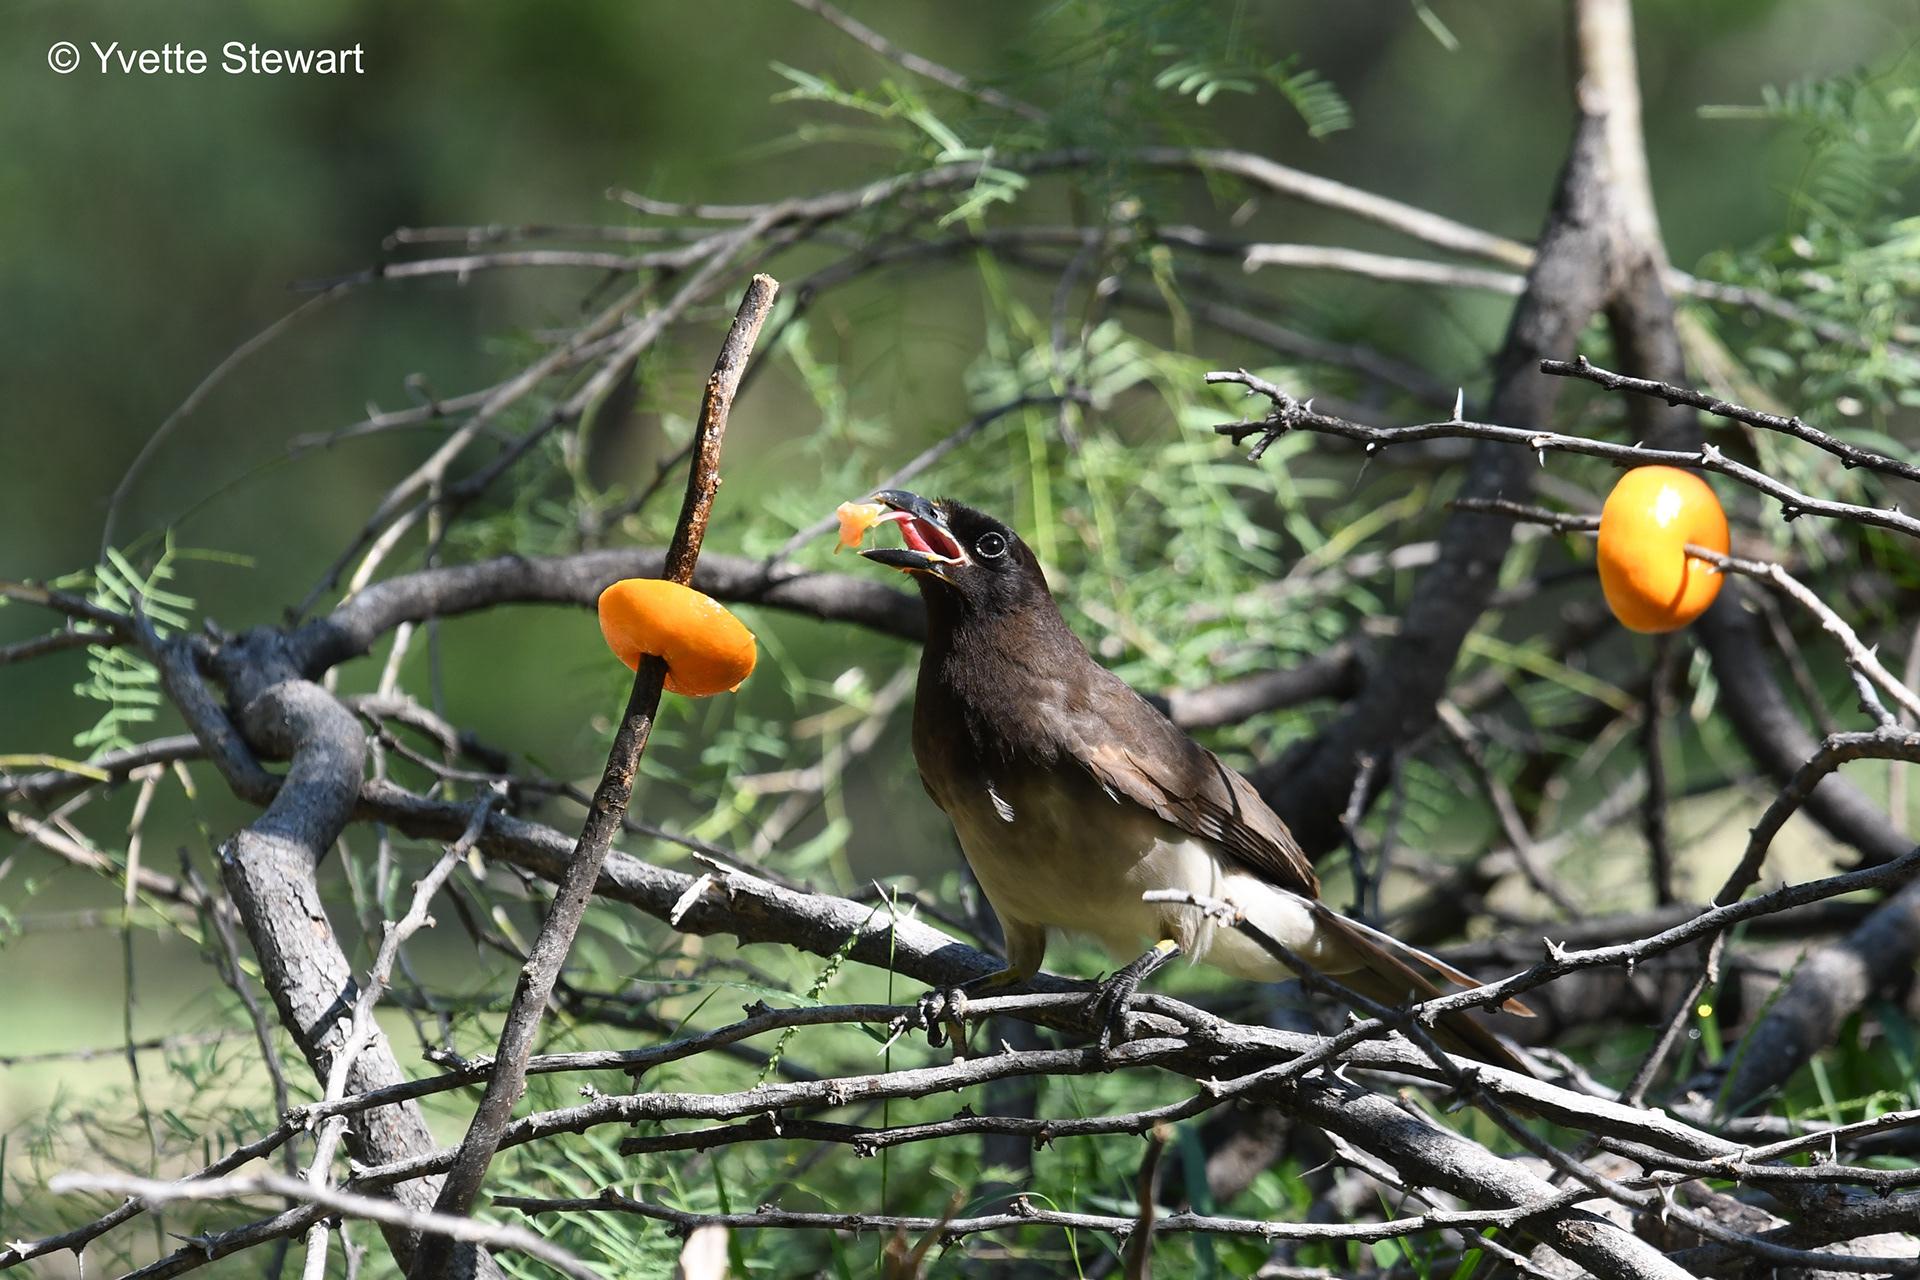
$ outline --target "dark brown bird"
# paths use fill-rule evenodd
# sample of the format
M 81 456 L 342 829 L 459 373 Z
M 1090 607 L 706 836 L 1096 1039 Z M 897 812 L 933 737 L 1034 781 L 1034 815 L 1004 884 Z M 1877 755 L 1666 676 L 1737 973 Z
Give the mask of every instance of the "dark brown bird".
M 1389 1005 L 1438 993 L 1403 955 L 1469 984 L 1463 974 L 1323 906 L 1314 870 L 1286 827 L 1245 780 L 1094 660 L 1061 616 L 1034 554 L 1007 525 L 958 502 L 889 489 L 875 494 L 907 545 L 860 554 L 913 575 L 927 605 L 927 636 L 919 674 L 911 742 L 926 791 L 952 821 L 967 860 L 1002 922 L 1010 967 L 970 988 L 1023 982 L 1041 970 L 1050 927 L 1092 934 L 1117 955 L 1141 956 L 1102 988 L 1103 1046 L 1123 1027 L 1127 1000 L 1145 976 L 1181 952 L 1246 980 L 1277 981 L 1292 975 L 1289 968 L 1241 930 L 1219 924 L 1191 905 L 1142 899 L 1149 891 L 1176 891 L 1227 902 L 1312 967 L 1373 1000 Z M 1515 1053 L 1472 1018 L 1455 1013 L 1436 1027 L 1443 1045 L 1525 1071 Z

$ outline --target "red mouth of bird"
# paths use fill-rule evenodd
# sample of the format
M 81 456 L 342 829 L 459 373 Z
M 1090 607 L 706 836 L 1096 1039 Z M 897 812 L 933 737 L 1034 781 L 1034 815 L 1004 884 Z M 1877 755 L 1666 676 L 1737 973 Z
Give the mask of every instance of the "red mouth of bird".
M 964 551 L 950 535 L 932 523 L 915 517 L 904 511 L 895 511 L 883 516 L 881 520 L 897 522 L 908 549 L 944 563 L 959 565 L 968 563 Z

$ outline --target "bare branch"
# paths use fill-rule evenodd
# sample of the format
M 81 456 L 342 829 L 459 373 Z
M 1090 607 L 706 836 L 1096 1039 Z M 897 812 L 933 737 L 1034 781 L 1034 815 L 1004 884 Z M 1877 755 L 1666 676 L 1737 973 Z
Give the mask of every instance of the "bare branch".
M 765 1228 L 811 1230 L 936 1232 L 942 1247 L 968 1235 L 1031 1226 L 1049 1226 L 1111 1233 L 1124 1240 L 1135 1234 L 1136 1218 L 1066 1212 L 1036 1208 L 1025 1195 L 1015 1196 L 1009 1212 L 970 1218 L 943 1219 L 872 1214 L 812 1213 L 767 1209 L 752 1213 L 698 1214 L 633 1199 L 610 1187 L 597 1198 L 545 1200 L 510 1196 L 496 1197 L 494 1204 L 530 1214 L 554 1212 L 621 1212 L 665 1222 L 684 1232 L 707 1224 L 737 1229 Z M 1537 1216 L 1563 1208 L 1591 1193 L 1582 1190 L 1561 1193 L 1542 1202 L 1508 1210 L 1454 1212 L 1437 1210 L 1377 1223 L 1346 1224 L 1225 1218 L 1182 1212 L 1154 1220 L 1153 1232 L 1252 1236 L 1265 1240 L 1331 1240 L 1365 1242 L 1395 1239 L 1441 1229 L 1477 1231 L 1490 1227 L 1515 1228 Z
M 47 654 L 92 645 L 112 646 L 123 642 L 122 638 L 106 631 L 74 630 L 70 629 L 32 638 L 0 647 L 0 665 L 29 661 Z
M 1566 452 L 1601 458 L 1627 467 L 1655 464 L 1720 473 L 1781 503 L 1784 520 L 1810 514 L 1853 521 L 1920 537 L 1920 520 L 1898 511 L 1816 498 L 1799 491 L 1764 473 L 1727 457 L 1711 443 L 1689 450 L 1620 445 L 1561 433 L 1458 420 L 1394 427 L 1370 427 L 1315 412 L 1293 400 L 1284 390 L 1242 371 L 1208 373 L 1208 383 L 1242 383 L 1263 395 L 1278 395 L 1276 411 L 1263 421 L 1220 425 L 1215 430 L 1238 441 L 1258 434 L 1266 444 L 1291 430 L 1302 429 L 1359 441 L 1374 450 L 1417 441 L 1448 438 L 1471 439 L 1519 446 L 1533 453 Z
M 487 1088 L 436 1202 L 437 1213 L 469 1213 L 524 1085 L 533 1038 L 628 803 L 662 693 L 666 670 L 665 660 L 648 655 L 638 667 L 628 705 L 580 837 L 518 983 L 501 1035 Z M 697 446 L 686 497 L 665 564 L 665 579 L 685 585 L 692 580 L 713 500 L 720 484 L 719 457 L 731 405 L 759 331 L 771 311 L 778 286 L 771 277 L 757 276 L 747 291 L 708 382 L 697 429 Z M 408 1272 L 416 1280 L 437 1280 L 451 1259 L 443 1238 L 424 1240 Z
M 1688 556 L 1710 563 L 1723 571 L 1736 572 L 1772 583 L 1816 616 L 1825 630 L 1840 642 L 1849 664 L 1877 688 L 1896 700 L 1910 714 L 1920 717 L 1920 695 L 1910 689 L 1880 663 L 1875 653 L 1863 644 L 1849 625 L 1814 592 L 1789 574 L 1777 563 L 1742 560 L 1688 542 L 1685 549 Z
M 1264 672 L 1200 689 L 1172 689 L 1165 694 L 1166 712 L 1177 725 L 1189 730 L 1237 723 L 1265 711 L 1295 706 L 1321 698 L 1346 699 L 1358 691 L 1366 676 L 1366 658 L 1362 644 L 1351 638 L 1342 640 L 1292 667 Z
M 1470 764 L 1497 817 L 1510 848 L 1528 882 L 1572 920 L 1579 921 L 1585 914 L 1536 855 L 1533 839 L 1506 784 L 1491 771 L 1473 725 L 1450 701 L 1443 699 L 1436 705 L 1439 721 Z
M 490 392 L 470 417 L 439 448 L 386 494 L 358 533 L 293 613 L 297 618 L 337 582 L 341 573 L 396 515 L 404 511 L 415 494 L 439 482 L 453 462 L 485 426 L 575 357 L 579 349 L 612 332 L 627 309 L 644 296 L 650 286 L 642 283 L 581 327 L 572 337 Z
M 696 228 L 607 225 L 490 224 L 486 226 L 399 227 L 386 238 L 381 247 L 389 250 L 404 244 L 459 243 L 474 247 L 482 244 L 535 239 L 644 243 L 699 239 L 711 233 L 705 228 Z
M 41 606 L 75 619 L 93 622 L 107 629 L 123 641 L 134 638 L 134 622 L 129 617 L 97 605 L 84 598 L 71 593 L 30 583 L 0 580 L 0 597 Z
M 1578 532 L 1597 532 L 1601 518 L 1597 516 L 1561 512 L 1500 499 L 1455 499 L 1448 504 L 1449 509 L 1501 515 L 1517 520 L 1546 526 L 1559 534 Z
M 522 1252 L 578 1280 L 607 1280 L 603 1275 L 568 1252 L 523 1229 L 476 1222 L 469 1218 L 409 1210 L 389 1200 L 371 1198 L 314 1186 L 302 1180 L 269 1174 L 180 1182 L 167 1182 L 116 1174 L 65 1173 L 54 1177 L 48 1186 L 56 1193 L 107 1191 L 133 1195 L 152 1205 L 182 1200 L 225 1200 L 272 1194 L 302 1200 L 329 1213 L 364 1219 L 406 1231 Z
M 215 911 L 203 913 L 220 945 L 216 958 L 224 956 L 221 975 L 240 1000 L 247 1013 L 272 1086 L 276 1113 L 284 1116 L 289 1106 L 289 1090 L 279 1053 L 273 1038 L 273 1029 L 246 976 L 233 921 L 227 917 L 236 913 Z M 183 871 L 194 890 L 207 898 L 212 898 L 209 891 L 183 849 L 181 855 Z M 288 1172 L 293 1172 L 295 1167 L 290 1160 Z
M 0 1249 L 0 1271 L 24 1262 L 58 1252 L 83 1249 L 87 1243 L 117 1226 L 145 1212 L 149 1205 L 140 1199 L 130 1199 L 115 1210 L 89 1223 L 59 1235 L 35 1241 L 15 1241 Z M 276 1129 L 254 1142 L 235 1149 L 219 1160 L 188 1176 L 188 1180 L 220 1177 L 253 1160 L 266 1157 L 303 1131 L 299 1124 L 283 1121 Z
M 1610 390 L 1621 390 L 1664 400 L 1671 406 L 1686 405 L 1720 417 L 1788 435 L 1811 444 L 1841 459 L 1849 469 L 1858 467 L 1908 480 L 1920 481 L 1920 467 L 1858 447 L 1802 422 L 1797 416 L 1785 417 L 1741 406 L 1690 388 L 1616 373 L 1591 365 L 1583 356 L 1572 362 L 1542 361 L 1542 371 L 1554 375 L 1584 379 Z
M 401 575 L 370 586 L 326 616 L 300 626 L 288 639 L 303 669 L 311 675 L 370 651 L 381 635 L 403 623 L 456 615 L 507 603 L 564 603 L 591 609 L 606 586 L 625 577 L 663 577 L 667 554 L 659 548 L 620 548 L 549 558 L 511 556 Z M 886 633 L 917 641 L 924 632 L 924 612 L 918 597 L 868 578 L 785 569 L 770 572 L 764 562 L 743 557 L 703 554 L 691 585 L 728 603 L 760 603 L 824 619 L 856 622 Z
M 1433 724 L 1436 702 L 1444 691 L 1461 645 L 1491 599 L 1511 536 L 1510 524 L 1464 510 L 1449 517 L 1437 558 L 1420 576 L 1390 651 L 1377 669 L 1387 678 L 1371 680 L 1339 720 L 1280 769 L 1262 770 L 1253 780 L 1310 855 L 1336 847 L 1341 837 L 1337 815 L 1354 779 L 1354 761 L 1368 754 L 1380 758 Z M 1611 247 L 1605 190 L 1599 174 L 1600 123 L 1585 117 L 1578 126 L 1542 236 L 1542 252 L 1511 320 L 1498 362 L 1488 414 L 1497 421 L 1532 424 L 1532 428 L 1490 429 L 1474 453 L 1462 497 L 1524 501 L 1532 484 L 1529 456 L 1508 446 L 1541 436 L 1557 393 L 1536 369 L 1540 358 L 1571 356 L 1577 334 L 1603 302 Z M 1329 429 L 1369 444 L 1413 438 L 1414 433 L 1469 434 L 1450 424 L 1406 430 L 1344 426 Z M 1319 418 L 1288 400 L 1275 400 L 1278 417 L 1296 414 Z M 1248 382 L 1243 372 L 1207 375 L 1208 382 Z M 1249 434 L 1231 426 L 1224 434 Z
M 823 0 L 792 0 L 800 7 L 819 16 L 883 58 L 896 63 L 908 70 L 989 105 L 1013 112 L 1031 121 L 1044 122 L 1048 117 L 1046 112 L 990 87 L 977 85 L 961 74 L 900 47 Z
M 1483 290 L 1518 297 L 1526 283 L 1523 275 L 1328 246 L 1282 243 L 1264 243 L 1248 246 L 1243 267 L 1249 274 L 1264 266 L 1337 271 L 1388 282 L 1408 283 Z
M 14 832 L 74 866 L 94 871 L 112 879 L 125 879 L 128 870 L 106 854 L 83 844 L 62 832 L 50 823 L 40 822 L 16 811 L 7 811 L 7 824 Z M 177 879 L 144 867 L 134 867 L 132 887 L 139 892 L 187 907 L 232 916 L 233 908 L 223 900 L 214 899 Z
M 132 747 L 104 753 L 85 763 L 84 769 L 55 768 L 28 774 L 0 774 L 0 800 L 21 799 L 40 805 L 94 783 L 124 781 L 130 774 L 146 766 L 200 758 L 204 753 L 197 739 L 190 734 L 157 739 Z
M 84 1062 L 123 1056 L 130 1050 L 137 1052 L 170 1052 L 177 1049 L 220 1042 L 238 1037 L 242 1034 L 231 1030 L 216 1030 L 158 1037 L 136 1042 L 131 1045 L 117 1044 L 110 1047 L 87 1048 L 0 1056 L 0 1067 L 7 1068 L 65 1062 Z
M 110 497 L 103 525 L 99 554 L 103 558 L 113 542 L 120 510 L 145 467 L 182 420 L 193 413 L 230 372 L 295 324 L 345 295 L 353 284 L 340 284 L 305 301 L 238 346 L 197 384 L 187 398 L 155 430 L 129 465 Z
M 531 250 L 383 263 L 337 279 L 303 283 L 303 287 L 329 289 L 387 279 L 419 278 L 452 274 L 463 279 L 478 271 L 529 267 L 593 269 L 617 273 L 645 270 L 680 270 L 720 249 L 720 237 L 709 237 L 685 248 L 640 254 L 625 254 L 570 250 Z
M 1273 191 L 1357 216 L 1443 249 L 1496 262 L 1524 271 L 1535 263 L 1535 250 L 1520 242 L 1483 232 L 1415 207 L 1296 170 L 1251 153 L 1219 149 L 1146 147 L 1133 152 L 1140 163 L 1177 168 L 1194 168 L 1232 174 Z
M 1920 879 L 1885 901 L 1865 922 L 1838 943 L 1815 952 L 1800 963 L 1787 987 L 1745 1038 L 1738 1057 L 1738 1066 L 1726 1088 L 1725 1107 L 1734 1114 L 1743 1110 L 1770 1089 L 1783 1084 L 1816 1053 L 1835 1041 L 1843 1022 L 1876 995 L 1911 974 L 1920 950 Z

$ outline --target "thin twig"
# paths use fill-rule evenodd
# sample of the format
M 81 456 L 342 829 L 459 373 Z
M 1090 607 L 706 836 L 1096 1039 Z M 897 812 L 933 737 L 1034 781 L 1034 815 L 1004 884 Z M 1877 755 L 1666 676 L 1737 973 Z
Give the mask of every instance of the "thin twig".
M 0 647 L 0 666 L 30 660 L 47 654 L 93 645 L 112 646 L 122 643 L 122 638 L 106 631 L 77 630 L 70 629 L 32 638 Z
M 484 427 L 573 358 L 579 349 L 611 332 L 628 309 L 644 296 L 649 286 L 644 284 L 635 287 L 581 328 L 572 339 L 537 360 L 510 379 L 491 389 L 472 415 L 433 453 L 388 492 L 356 535 L 293 612 L 292 620 L 303 616 L 323 594 L 330 590 L 346 567 L 413 498 L 415 494 L 437 482 Z
M 33 1241 L 15 1241 L 0 1249 L 0 1271 L 39 1257 L 70 1250 L 77 1252 L 93 1239 L 146 1211 L 146 1203 L 138 1199 L 130 1199 L 116 1209 L 86 1224 L 55 1236 Z M 243 1145 L 200 1170 L 187 1176 L 187 1180 L 218 1178 L 255 1159 L 264 1158 L 303 1132 L 302 1125 L 284 1119 L 276 1129 L 252 1143 Z
M 1655 659 L 1649 675 L 1649 689 L 1641 724 L 1642 751 L 1646 766 L 1648 782 L 1642 813 L 1642 826 L 1648 848 L 1656 905 L 1664 906 L 1676 901 L 1673 854 L 1667 820 L 1668 782 L 1662 739 L 1662 726 L 1679 647 L 1672 635 L 1665 634 L 1655 637 Z
M 231 371 L 298 322 L 341 297 L 358 282 L 336 285 L 302 303 L 241 344 L 207 374 L 182 403 L 161 424 L 148 439 L 130 464 L 109 499 L 103 524 L 99 555 L 104 559 L 107 549 L 112 546 L 119 513 L 124 501 L 146 466 L 178 425 L 197 408 Z
M 1247 246 L 1243 267 L 1249 274 L 1264 266 L 1329 270 L 1392 282 L 1478 289 L 1518 297 L 1527 282 L 1524 275 L 1328 246 L 1279 243 L 1264 243 Z
M 494 1204 L 529 1214 L 556 1212 L 618 1212 L 656 1219 L 685 1232 L 707 1224 L 739 1229 L 759 1228 L 849 1231 L 937 1231 L 942 1245 L 969 1235 L 1029 1226 L 1045 1226 L 1109 1232 L 1125 1240 L 1138 1228 L 1138 1218 L 1037 1209 L 1025 1195 L 1015 1197 L 1009 1212 L 970 1218 L 943 1219 L 863 1213 L 809 1213 L 768 1208 L 749 1213 L 699 1214 L 636 1200 L 610 1187 L 595 1198 L 556 1199 L 504 1196 L 495 1198 Z M 1375 1223 L 1292 1222 L 1216 1217 L 1184 1211 L 1155 1220 L 1153 1232 L 1240 1235 L 1267 1240 L 1317 1240 L 1367 1242 L 1396 1239 L 1434 1230 L 1455 1229 L 1471 1233 L 1489 1227 L 1513 1227 L 1541 1214 L 1565 1207 L 1591 1193 L 1580 1190 L 1510 1209 L 1458 1211 L 1437 1210 Z
M 460 1214 L 469 1212 L 523 1088 L 534 1035 L 625 810 L 659 703 L 666 670 L 664 660 L 647 656 L 637 670 L 628 705 L 582 833 L 528 961 L 522 970 L 496 1052 L 488 1087 L 436 1202 L 438 1212 Z M 747 292 L 708 383 L 698 426 L 699 443 L 685 501 L 667 557 L 665 579 L 685 585 L 691 580 L 719 481 L 719 454 L 732 401 L 758 333 L 770 311 L 779 285 L 770 277 L 757 275 Z M 410 1272 L 415 1280 L 437 1280 L 451 1256 L 445 1238 L 424 1240 Z
M 75 866 L 95 871 L 112 879 L 128 879 L 128 869 L 116 863 L 106 854 L 86 846 L 47 823 L 38 821 L 10 809 L 6 814 L 8 824 L 14 832 Z M 223 899 L 210 899 L 178 880 L 144 867 L 134 867 L 131 877 L 139 892 L 191 908 L 226 913 L 230 919 L 237 918 L 233 908 Z
M 345 1096 L 351 1073 L 359 1056 L 380 1034 L 374 1020 L 375 1008 L 390 982 L 394 965 L 407 938 L 432 922 L 428 910 L 432 898 L 478 840 L 490 813 L 503 797 L 504 787 L 496 786 L 483 793 L 473 802 L 470 822 L 458 840 L 448 847 L 427 875 L 418 880 L 408 910 L 399 920 L 385 922 L 382 941 L 366 983 L 359 991 L 349 1018 L 347 1034 L 329 1066 L 323 1101 L 336 1101 Z M 344 1117 L 336 1115 L 321 1123 L 305 1182 L 318 1191 L 329 1186 L 332 1158 L 348 1127 Z M 310 1227 L 304 1280 L 324 1280 L 327 1230 L 325 1222 Z
M 344 285 L 451 274 L 465 278 L 476 271 L 529 267 L 588 268 L 624 274 L 641 270 L 679 270 L 712 252 L 718 246 L 705 240 L 685 248 L 641 254 L 625 254 L 569 250 L 531 250 L 385 263 L 335 279 L 305 282 L 295 287 L 307 289 L 334 289 Z
M 989 105 L 1013 112 L 1031 121 L 1044 122 L 1049 118 L 1045 111 L 990 87 L 977 85 L 961 74 L 902 48 L 823 0 L 792 0 L 800 7 L 822 18 L 888 61 L 894 62 L 908 70 Z
M 521 1228 L 496 1226 L 459 1216 L 413 1211 L 391 1200 L 367 1197 L 314 1186 L 299 1179 L 269 1174 L 192 1181 L 170 1182 L 111 1174 L 62 1173 L 50 1180 L 49 1189 L 57 1194 L 104 1191 L 129 1195 L 154 1205 L 180 1200 L 229 1200 L 272 1194 L 301 1200 L 328 1212 L 421 1232 L 432 1238 L 464 1241 L 522 1252 L 578 1280 L 606 1280 L 605 1276 L 570 1253 Z
M 709 234 L 708 229 L 597 224 L 524 224 L 512 225 L 492 224 L 485 226 L 455 226 L 399 227 L 382 241 L 382 248 L 390 250 L 404 244 L 460 243 L 473 248 L 483 244 L 538 239 L 640 243 L 699 239 Z
M 216 1030 L 152 1038 L 129 1044 L 0 1056 L 0 1068 L 8 1068 L 64 1062 L 83 1062 L 122 1056 L 130 1050 L 137 1052 L 171 1052 L 177 1049 L 222 1042 L 240 1037 L 242 1033 L 231 1030 Z
M 1077 387 L 1062 395 L 1024 395 L 978 413 L 950 434 L 874 485 L 873 491 L 903 486 L 933 466 L 1000 418 L 1024 408 L 1068 403 L 1089 403 L 1091 395 Z M 767 564 L 772 567 L 789 558 L 803 546 L 834 528 L 837 523 L 836 517 L 830 514 L 798 531 L 769 558 Z
M 1542 361 L 1542 373 L 1588 380 L 1610 390 L 1622 390 L 1665 400 L 1670 405 L 1687 405 L 1727 419 L 1786 434 L 1811 444 L 1841 459 L 1848 469 L 1858 467 L 1912 481 L 1920 481 L 1920 467 L 1861 448 L 1810 426 L 1796 416 L 1785 417 L 1741 406 L 1687 387 L 1622 375 L 1594 366 L 1582 356 L 1571 362 Z
M 284 1116 L 289 1106 L 289 1089 L 273 1034 L 273 1027 L 246 977 L 231 912 L 203 910 L 203 915 L 220 944 L 221 950 L 215 957 L 225 959 L 218 967 L 220 974 L 241 1001 L 247 1013 L 272 1086 L 276 1114 Z M 181 857 L 183 872 L 188 884 L 208 902 L 214 901 L 213 896 L 182 848 Z
M 1468 762 L 1495 812 L 1516 860 L 1528 882 L 1573 921 L 1582 919 L 1585 913 L 1537 856 L 1533 839 L 1507 785 L 1492 771 L 1474 726 L 1450 701 L 1442 699 L 1437 705 L 1440 722 Z
M 1600 525 L 1600 516 L 1561 512 L 1502 499 L 1482 499 L 1458 498 L 1446 503 L 1449 511 L 1466 511 L 1507 516 L 1517 520 L 1546 526 L 1559 534 L 1578 532 L 1597 532 Z
M 1740 559 L 1688 542 L 1684 547 L 1688 556 L 1702 560 L 1722 570 L 1735 572 L 1771 583 L 1815 615 L 1825 630 L 1840 642 L 1850 666 L 1899 703 L 1907 713 L 1920 717 L 1920 696 L 1884 667 L 1873 650 L 1864 645 L 1850 626 L 1814 592 L 1775 563 Z
M 1787 521 L 1806 515 L 1844 519 L 1920 537 L 1920 519 L 1898 511 L 1812 497 L 1760 471 L 1726 457 L 1718 447 L 1707 443 L 1697 450 L 1659 449 L 1622 445 L 1544 430 L 1539 431 L 1460 419 L 1395 427 L 1372 427 L 1312 411 L 1280 387 L 1245 370 L 1209 372 L 1205 378 L 1209 384 L 1238 383 L 1272 400 L 1276 410 L 1263 420 L 1219 425 L 1214 430 L 1239 442 L 1250 436 L 1261 436 L 1250 456 L 1256 456 L 1287 431 L 1299 429 L 1356 440 L 1366 446 L 1370 454 L 1391 446 L 1433 439 L 1476 439 L 1516 445 L 1541 455 L 1551 450 L 1599 458 L 1625 466 L 1656 464 L 1715 472 L 1777 500 Z

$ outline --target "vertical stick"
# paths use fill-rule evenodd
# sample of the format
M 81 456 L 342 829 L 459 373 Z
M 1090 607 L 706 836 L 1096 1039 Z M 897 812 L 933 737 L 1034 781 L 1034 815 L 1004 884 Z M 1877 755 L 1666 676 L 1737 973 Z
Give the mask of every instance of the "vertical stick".
M 1671 633 L 1657 636 L 1641 733 L 1648 783 L 1642 815 L 1650 862 L 1650 872 L 1658 905 L 1665 906 L 1677 901 L 1671 839 L 1667 821 L 1669 786 L 1662 736 L 1662 724 L 1680 647 Z
M 522 969 L 498 1045 L 488 1087 L 435 1204 L 437 1213 L 469 1214 L 514 1106 L 524 1092 L 526 1067 L 540 1020 L 631 797 L 636 772 L 656 715 L 666 673 L 664 660 L 650 655 L 640 662 L 625 712 L 580 837 L 545 922 Z M 719 483 L 718 463 L 729 411 L 750 354 L 779 287 L 771 277 L 757 274 L 749 285 L 705 390 L 685 500 L 662 576 L 685 586 L 690 583 Z M 439 1280 L 452 1254 L 448 1236 L 423 1236 L 410 1275 L 413 1280 Z

